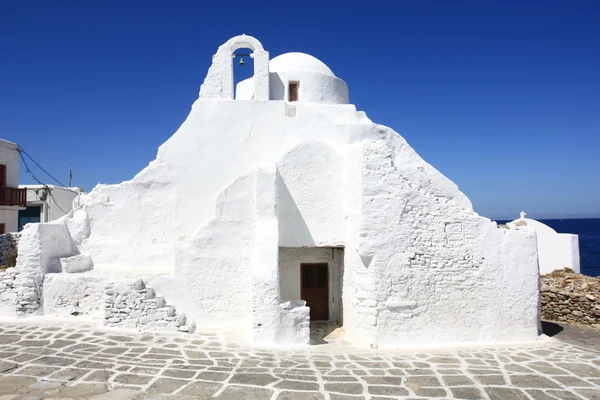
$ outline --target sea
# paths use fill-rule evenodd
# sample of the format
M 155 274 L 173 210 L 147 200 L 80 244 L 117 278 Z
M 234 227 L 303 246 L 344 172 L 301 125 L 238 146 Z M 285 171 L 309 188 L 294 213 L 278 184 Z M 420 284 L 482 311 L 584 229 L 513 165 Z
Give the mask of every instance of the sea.
M 539 219 L 537 220 L 549 226 L 559 233 L 566 233 L 577 234 L 579 238 L 580 259 L 581 273 L 590 276 L 600 276 L 600 218 L 594 218 L 592 219 Z M 498 223 L 505 223 L 510 221 L 503 221 L 497 220 Z

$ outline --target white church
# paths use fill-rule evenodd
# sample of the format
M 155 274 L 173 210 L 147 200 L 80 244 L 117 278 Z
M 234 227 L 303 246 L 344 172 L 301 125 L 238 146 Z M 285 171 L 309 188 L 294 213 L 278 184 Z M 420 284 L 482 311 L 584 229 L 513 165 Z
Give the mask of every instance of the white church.
M 109 327 L 190 332 L 203 327 L 232 329 L 258 346 L 308 345 L 311 322 L 324 320 L 343 328 L 345 340 L 357 346 L 379 348 L 520 342 L 537 340 L 539 333 L 539 273 L 535 231 L 525 226 L 506 230 L 475 213 L 468 198 L 447 178 L 422 159 L 396 131 L 373 122 L 350 102 L 348 85 L 320 60 L 304 53 L 288 53 L 272 58 L 257 39 L 242 34 L 220 45 L 187 120 L 158 150 L 157 158 L 131 180 L 115 185 L 100 185 L 82 199 L 80 206 L 62 219 L 46 224 L 30 224 L 24 229 L 19 244 L 14 293 L 0 293 L 0 316 L 86 315 Z M 250 48 L 255 76 L 239 83 L 234 97 L 233 51 Z

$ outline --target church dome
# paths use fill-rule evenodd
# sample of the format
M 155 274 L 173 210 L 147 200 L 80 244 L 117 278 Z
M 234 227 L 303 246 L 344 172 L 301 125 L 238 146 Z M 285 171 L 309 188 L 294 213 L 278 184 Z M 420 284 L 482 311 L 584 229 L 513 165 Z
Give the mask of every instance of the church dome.
M 326 64 L 314 57 L 308 54 L 296 52 L 290 52 L 278 56 L 270 60 L 269 67 L 270 72 L 280 72 L 303 71 L 320 73 L 328 76 L 335 77 L 334 73 L 331 70 Z

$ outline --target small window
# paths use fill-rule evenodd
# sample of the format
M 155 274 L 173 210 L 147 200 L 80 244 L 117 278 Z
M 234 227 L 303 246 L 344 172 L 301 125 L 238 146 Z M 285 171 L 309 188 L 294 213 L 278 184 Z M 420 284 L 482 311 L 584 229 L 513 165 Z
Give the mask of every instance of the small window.
M 288 101 L 293 102 L 297 102 L 298 100 L 298 95 L 299 83 L 297 82 L 291 82 L 290 84 L 289 82 L 288 97 Z

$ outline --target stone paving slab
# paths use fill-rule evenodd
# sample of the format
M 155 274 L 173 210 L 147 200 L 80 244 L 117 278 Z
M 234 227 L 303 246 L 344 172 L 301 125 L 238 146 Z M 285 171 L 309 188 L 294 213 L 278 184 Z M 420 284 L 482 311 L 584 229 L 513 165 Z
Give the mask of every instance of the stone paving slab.
M 44 323 L 30 319 L 22 322 L 0 324 L 0 400 L 75 399 L 146 399 L 335 400 L 374 400 L 440 398 L 481 399 L 600 399 L 600 330 L 585 330 L 570 328 L 552 339 L 531 344 L 489 348 L 465 348 L 411 351 L 359 350 L 351 347 L 317 346 L 300 350 L 267 350 L 240 346 L 228 341 L 221 333 L 200 331 L 192 335 L 108 331 L 84 324 Z

